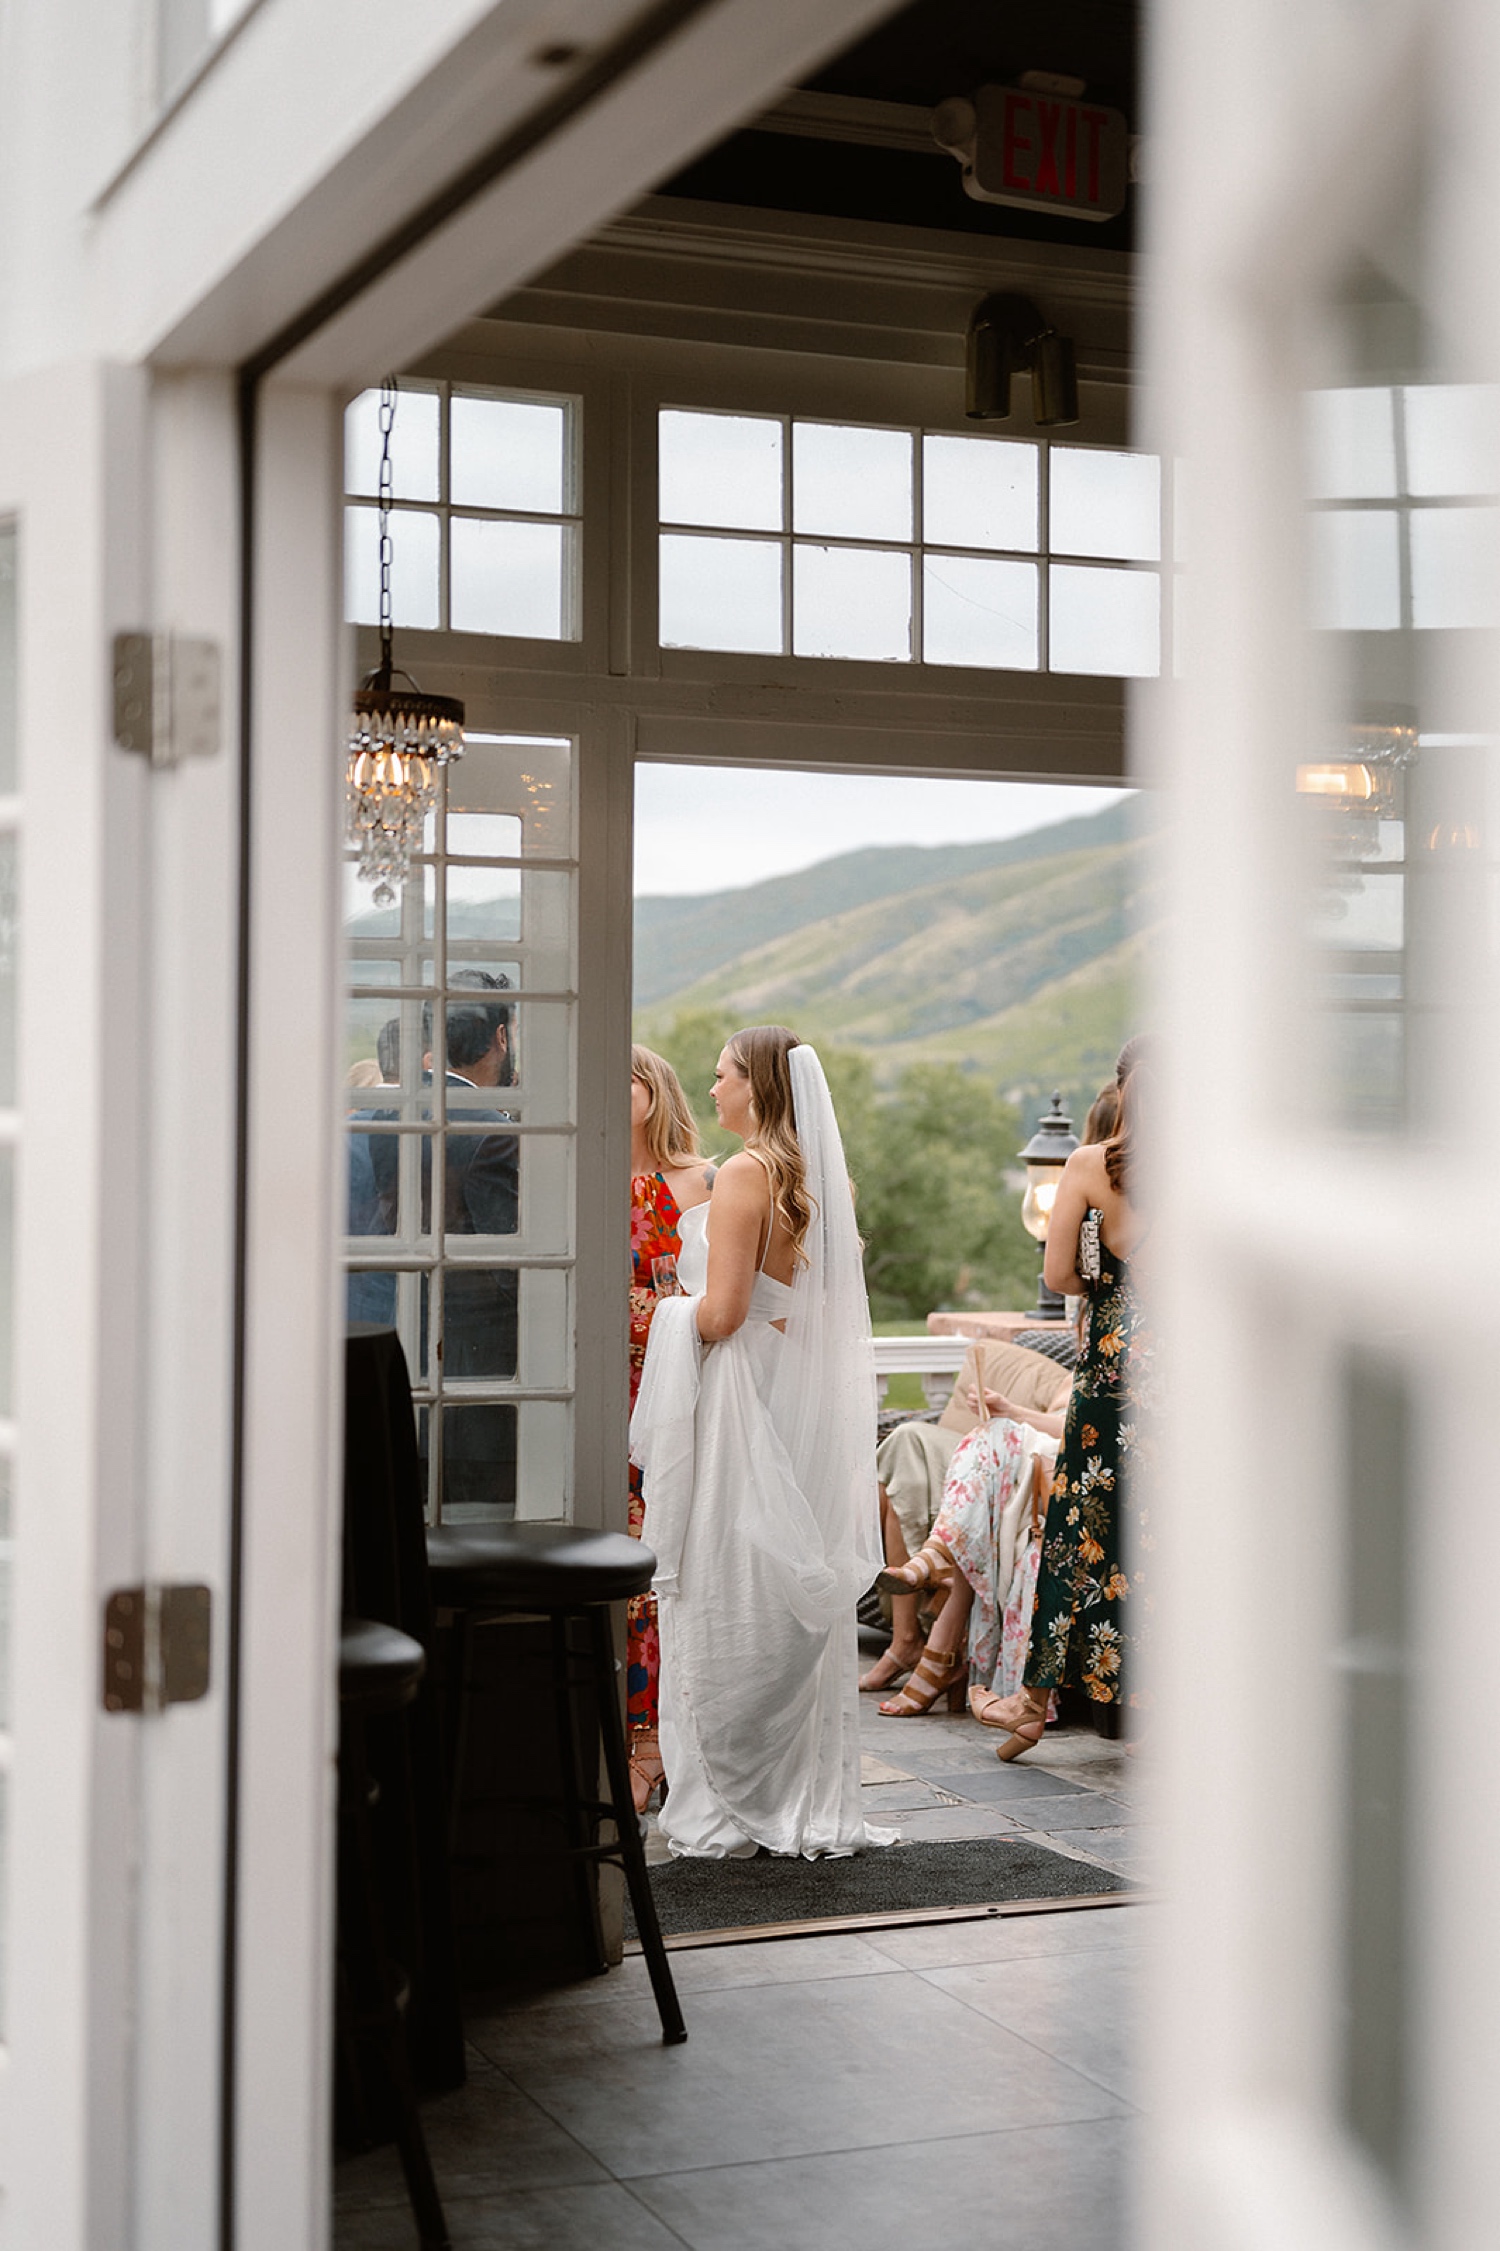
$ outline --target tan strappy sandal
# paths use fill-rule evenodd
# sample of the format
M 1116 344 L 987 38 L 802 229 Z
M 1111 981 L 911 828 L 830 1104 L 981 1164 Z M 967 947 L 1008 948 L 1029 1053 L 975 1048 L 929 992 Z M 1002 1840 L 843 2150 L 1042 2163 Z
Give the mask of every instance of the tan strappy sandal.
M 882 1715 L 896 1717 L 917 1716 L 931 1710 L 940 1696 L 945 1696 L 950 1714 L 964 1710 L 964 1695 L 968 1669 L 966 1660 L 957 1652 L 946 1653 L 935 1650 L 929 1644 L 905 1686 L 896 1697 L 882 1703 L 878 1708 Z
M 943 1590 L 952 1582 L 955 1572 L 954 1560 L 940 1544 L 929 1541 L 905 1565 L 889 1566 L 878 1575 L 875 1584 L 880 1591 L 897 1595 Z

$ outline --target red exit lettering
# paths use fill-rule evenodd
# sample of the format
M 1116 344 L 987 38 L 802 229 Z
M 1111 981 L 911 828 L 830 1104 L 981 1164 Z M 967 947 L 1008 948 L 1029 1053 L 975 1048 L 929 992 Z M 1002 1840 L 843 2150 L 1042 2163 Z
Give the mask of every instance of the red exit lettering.
M 1098 220 L 1114 217 L 1124 206 L 1128 168 L 1128 131 L 1121 113 L 1095 104 L 1035 94 L 1014 87 L 982 87 L 975 99 L 978 124 L 972 163 L 966 175 L 966 190 L 979 199 Z

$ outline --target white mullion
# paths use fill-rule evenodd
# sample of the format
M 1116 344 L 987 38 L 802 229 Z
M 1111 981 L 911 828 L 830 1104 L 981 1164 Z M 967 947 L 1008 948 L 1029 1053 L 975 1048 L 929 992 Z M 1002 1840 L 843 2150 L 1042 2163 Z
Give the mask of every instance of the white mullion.
M 925 568 L 925 545 L 923 431 L 919 428 L 912 431 L 912 536 L 909 551 L 909 568 L 911 579 L 911 637 L 910 660 L 915 664 L 925 664 L 924 586 Z
M 1050 673 L 1050 571 L 1051 557 L 1050 534 L 1050 461 L 1051 445 L 1038 444 L 1038 550 L 1037 554 L 1038 588 L 1038 673 Z
M 452 386 L 446 381 L 438 386 L 439 409 L 438 422 L 438 505 L 440 529 L 439 548 L 439 616 L 441 629 L 450 630 L 451 603 L 450 541 L 452 517 L 450 463 L 450 409 Z
M 793 575 L 795 564 L 795 514 L 793 457 L 795 420 L 789 415 L 780 417 L 783 433 L 783 460 L 782 499 L 783 521 L 782 656 L 794 655 L 793 623 L 794 619 Z

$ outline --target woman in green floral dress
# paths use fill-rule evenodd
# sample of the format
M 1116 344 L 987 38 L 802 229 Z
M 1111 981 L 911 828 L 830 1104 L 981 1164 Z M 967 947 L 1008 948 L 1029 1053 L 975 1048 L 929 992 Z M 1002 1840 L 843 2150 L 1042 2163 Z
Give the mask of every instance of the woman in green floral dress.
M 1112 1139 L 1077 1149 L 1064 1168 L 1049 1225 L 1044 1266 L 1049 1287 L 1085 1297 L 1083 1340 L 1049 1504 L 1023 1690 L 1001 1714 L 1015 1730 L 996 1754 L 1007 1760 L 1040 1743 L 1050 1691 L 1075 1686 L 1100 1707 L 1135 1701 L 1128 1677 L 1146 1603 L 1145 1572 L 1150 1540 L 1133 1491 L 1154 1391 L 1152 1346 L 1130 1265 L 1146 1229 L 1129 1196 L 1142 1092 L 1139 1042 L 1130 1042 L 1119 1059 L 1120 1122 Z

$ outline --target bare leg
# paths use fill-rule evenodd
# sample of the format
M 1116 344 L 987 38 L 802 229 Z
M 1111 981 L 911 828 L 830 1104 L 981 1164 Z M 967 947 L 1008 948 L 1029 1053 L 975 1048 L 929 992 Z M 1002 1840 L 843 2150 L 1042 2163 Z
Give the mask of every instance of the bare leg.
M 932 1626 L 922 1661 L 902 1690 L 879 1706 L 883 1715 L 894 1717 L 916 1716 L 930 1709 L 941 1694 L 947 1697 L 949 1711 L 961 1710 L 969 1620 L 974 1590 L 956 1570 L 945 1587 L 943 1604 Z
M 861 1691 L 872 1692 L 887 1688 L 919 1661 L 924 1644 L 918 1623 L 919 1596 L 915 1594 L 891 1594 L 892 1638 L 890 1647 L 859 1681 Z M 887 1567 L 906 1563 L 909 1559 L 900 1522 L 883 1483 L 879 1488 L 884 1551 Z

